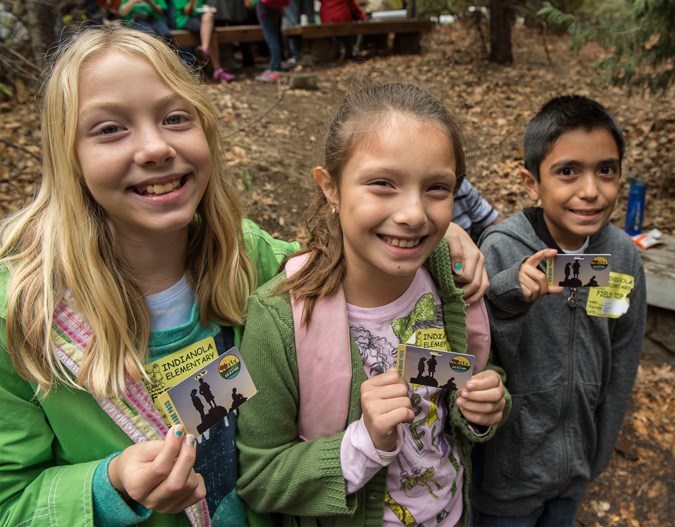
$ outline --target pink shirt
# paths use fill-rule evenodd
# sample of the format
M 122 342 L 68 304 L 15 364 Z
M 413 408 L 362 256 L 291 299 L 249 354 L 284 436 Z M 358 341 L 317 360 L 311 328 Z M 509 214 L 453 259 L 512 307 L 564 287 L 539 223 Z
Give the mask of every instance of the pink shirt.
M 412 384 L 408 390 L 416 417 L 413 423 L 399 425 L 397 447 L 394 452 L 383 452 L 375 449 L 362 419 L 348 426 L 341 444 L 341 463 L 349 494 L 358 490 L 384 466 L 389 466 L 387 487 L 388 495 L 384 515 L 384 526 L 398 526 L 414 519 L 415 524 L 437 525 L 443 527 L 454 526 L 462 515 L 462 491 L 463 471 L 453 439 L 443 432 L 448 410 L 438 388 Z M 358 347 L 368 378 L 394 367 L 399 343 L 417 344 L 426 330 L 444 334 L 441 304 L 435 286 L 428 272 L 422 267 L 406 292 L 393 303 L 376 308 L 361 308 L 347 304 L 347 310 L 351 335 Z

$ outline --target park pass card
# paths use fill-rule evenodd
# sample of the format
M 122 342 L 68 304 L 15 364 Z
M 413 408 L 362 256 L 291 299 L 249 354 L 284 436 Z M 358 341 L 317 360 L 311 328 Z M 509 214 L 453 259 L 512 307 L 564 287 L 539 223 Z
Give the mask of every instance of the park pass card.
M 612 259 L 610 254 L 557 254 L 556 256 L 547 258 L 546 265 L 547 281 L 549 286 L 578 287 L 608 287 Z
M 409 384 L 418 384 L 452 390 L 462 390 L 472 375 L 475 356 L 455 353 L 450 351 L 443 351 L 402 344 L 398 346 L 397 371 Z
M 183 424 L 188 433 L 198 436 L 202 434 L 209 428 L 221 420 L 249 398 L 253 396 L 257 391 L 237 348 L 233 347 L 202 367 L 195 370 L 188 376 L 158 396 L 157 401 L 166 416 L 167 426 Z

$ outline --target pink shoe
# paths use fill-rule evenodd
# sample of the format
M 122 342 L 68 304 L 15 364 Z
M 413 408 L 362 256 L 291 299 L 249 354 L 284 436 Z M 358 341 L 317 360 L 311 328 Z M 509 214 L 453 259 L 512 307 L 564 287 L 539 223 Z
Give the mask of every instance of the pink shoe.
M 217 68 L 213 73 L 213 79 L 220 82 L 224 81 L 228 83 L 234 80 L 235 76 L 234 75 L 227 72 L 222 68 Z
M 284 72 L 266 69 L 263 73 L 255 77 L 256 80 L 269 83 L 277 82 L 285 76 Z

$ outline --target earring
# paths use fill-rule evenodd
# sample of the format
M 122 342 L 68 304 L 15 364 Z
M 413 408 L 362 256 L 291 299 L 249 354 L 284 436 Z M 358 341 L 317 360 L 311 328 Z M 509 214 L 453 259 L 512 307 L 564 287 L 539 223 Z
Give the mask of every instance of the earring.
M 333 207 L 331 211 L 331 219 L 336 220 L 339 218 L 339 212 L 338 212 L 336 207 Z

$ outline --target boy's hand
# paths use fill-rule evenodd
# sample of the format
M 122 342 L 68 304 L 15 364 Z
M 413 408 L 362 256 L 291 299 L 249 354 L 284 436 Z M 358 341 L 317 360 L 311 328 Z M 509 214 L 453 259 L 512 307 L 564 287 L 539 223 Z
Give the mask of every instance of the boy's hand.
M 548 293 L 559 293 L 563 291 L 563 286 L 548 286 L 546 274 L 537 268 L 544 258 L 556 256 L 557 249 L 544 249 L 536 253 L 527 259 L 521 266 L 519 272 L 519 280 L 524 293 L 523 302 L 530 303 L 541 298 Z
M 484 426 L 491 426 L 500 422 L 502 418 L 502 413 L 505 406 L 505 388 L 498 373 L 493 370 L 484 370 L 471 378 L 459 395 L 457 401 L 460 411 L 469 422 Z
M 364 423 L 374 445 L 377 450 L 390 452 L 395 450 L 397 439 L 397 425 L 406 422 L 412 422 L 414 418 L 411 402 L 408 396 L 408 386 L 404 379 L 398 375 L 395 368 L 391 368 L 387 372 L 378 375 L 364 382 L 361 386 L 361 401 Z
M 477 302 L 485 293 L 489 285 L 488 277 L 485 268 L 483 255 L 466 231 L 454 223 L 450 223 L 445 235 L 450 251 L 453 275 L 456 285 L 465 291 L 464 301 L 470 304 Z
M 108 470 L 109 477 L 112 484 L 124 498 L 131 498 L 149 509 L 164 513 L 177 513 L 205 498 L 206 492 L 202 476 L 194 472 L 193 467 L 196 455 L 195 438 L 191 435 L 185 436 L 182 426 L 175 426 L 170 429 L 165 440 L 139 443 L 126 448 L 122 453 L 111 460 Z

